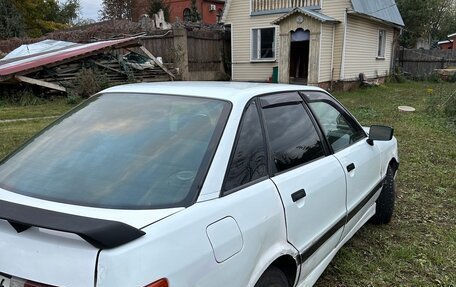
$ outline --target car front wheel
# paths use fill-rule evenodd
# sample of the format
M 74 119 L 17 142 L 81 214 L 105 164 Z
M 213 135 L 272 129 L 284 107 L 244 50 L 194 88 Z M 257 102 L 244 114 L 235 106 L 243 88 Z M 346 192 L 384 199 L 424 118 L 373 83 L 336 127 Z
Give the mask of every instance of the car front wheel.
M 290 286 L 286 277 L 284 273 L 278 268 L 274 266 L 270 266 L 263 274 L 255 285 L 255 287 L 288 287 Z
M 376 212 L 370 221 L 374 224 L 386 224 L 391 221 L 394 209 L 395 201 L 395 190 L 394 173 L 392 168 L 388 167 L 387 173 L 384 181 L 382 190 L 376 202 Z

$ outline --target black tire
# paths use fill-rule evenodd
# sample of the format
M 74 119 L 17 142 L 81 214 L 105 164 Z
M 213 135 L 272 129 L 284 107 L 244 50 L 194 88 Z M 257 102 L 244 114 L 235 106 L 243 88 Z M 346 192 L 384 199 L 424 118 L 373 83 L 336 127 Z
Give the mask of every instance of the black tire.
M 395 189 L 394 174 L 393 169 L 389 166 L 387 170 L 387 173 L 384 181 L 382 190 L 376 202 L 376 211 L 375 215 L 371 219 L 371 223 L 379 225 L 382 224 L 388 224 L 391 220 L 393 215 L 395 202 Z
M 278 268 L 274 266 L 270 266 L 263 274 L 255 285 L 255 287 L 290 287 L 290 285 L 287 278 L 283 272 Z

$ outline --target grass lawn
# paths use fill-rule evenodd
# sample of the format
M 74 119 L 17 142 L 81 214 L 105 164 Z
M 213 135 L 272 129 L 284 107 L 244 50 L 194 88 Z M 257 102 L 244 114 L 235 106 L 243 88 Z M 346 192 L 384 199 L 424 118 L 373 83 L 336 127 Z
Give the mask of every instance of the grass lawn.
M 391 224 L 384 226 L 365 225 L 340 251 L 317 283 L 318 286 L 456 286 L 456 128 L 438 113 L 427 110 L 429 97 L 440 94 L 449 94 L 456 91 L 456 84 L 412 82 L 401 84 L 390 84 L 379 87 L 347 93 L 335 93 L 336 97 L 347 106 L 363 125 L 382 124 L 393 126 L 399 142 L 400 166 L 397 182 L 398 192 L 395 215 Z M 36 132 L 54 120 L 42 119 L 24 122 L 0 123 L 0 157 L 4 156 Z M 26 107 L 9 106 L 0 104 L 0 119 L 41 117 L 60 114 L 72 107 L 61 101 Z M 397 106 L 405 105 L 414 106 L 418 110 L 413 113 L 398 112 Z
M 397 181 L 397 192 L 396 211 L 392 222 L 385 226 L 366 225 L 342 248 L 315 286 L 456 286 L 456 130 L 447 121 L 436 113 L 427 112 L 428 97 L 441 93 L 446 95 L 456 91 L 456 84 L 444 84 L 413 82 L 401 84 L 390 84 L 376 88 L 347 93 L 335 93 L 336 97 L 354 114 L 363 125 L 382 124 L 393 126 L 399 143 L 400 166 Z M 417 111 L 413 113 L 398 112 L 397 106 L 406 105 L 415 107 Z

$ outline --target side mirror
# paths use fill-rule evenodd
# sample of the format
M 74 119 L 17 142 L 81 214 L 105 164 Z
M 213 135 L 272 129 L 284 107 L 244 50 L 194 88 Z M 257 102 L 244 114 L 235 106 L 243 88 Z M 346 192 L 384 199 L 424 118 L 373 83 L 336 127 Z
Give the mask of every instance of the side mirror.
M 369 136 L 368 140 L 366 141 L 371 145 L 373 145 L 375 140 L 380 141 L 387 141 L 391 140 L 393 136 L 394 130 L 393 128 L 386 126 L 374 125 L 370 127 Z

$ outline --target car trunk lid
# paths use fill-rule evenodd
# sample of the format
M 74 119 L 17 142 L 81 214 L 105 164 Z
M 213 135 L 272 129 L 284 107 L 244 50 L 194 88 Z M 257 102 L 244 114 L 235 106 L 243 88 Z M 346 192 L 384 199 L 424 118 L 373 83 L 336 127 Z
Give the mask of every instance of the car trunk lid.
M 0 273 L 56 286 L 94 286 L 98 254 L 101 249 L 107 249 L 116 247 L 137 239 L 146 234 L 140 229 L 183 209 L 178 208 L 155 210 L 115 210 L 77 206 L 41 200 L 12 193 L 0 189 L 0 239 Z

